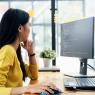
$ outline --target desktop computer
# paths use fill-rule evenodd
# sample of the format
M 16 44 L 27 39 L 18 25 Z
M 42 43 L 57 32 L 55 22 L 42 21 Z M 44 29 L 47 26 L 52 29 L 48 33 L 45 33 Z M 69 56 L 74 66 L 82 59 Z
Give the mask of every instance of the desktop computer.
M 90 89 L 95 88 L 95 76 L 91 76 L 89 75 L 88 77 L 87 72 L 87 60 L 89 59 L 93 59 L 94 57 L 94 31 L 95 19 L 94 17 L 91 17 L 87 18 L 79 20 L 61 24 L 61 56 L 74 57 L 76 57 L 80 59 L 80 76 L 66 75 L 72 77 L 72 81 L 71 79 L 65 81 L 64 83 L 65 87 L 70 88 L 70 87 L 77 88 L 85 88 Z

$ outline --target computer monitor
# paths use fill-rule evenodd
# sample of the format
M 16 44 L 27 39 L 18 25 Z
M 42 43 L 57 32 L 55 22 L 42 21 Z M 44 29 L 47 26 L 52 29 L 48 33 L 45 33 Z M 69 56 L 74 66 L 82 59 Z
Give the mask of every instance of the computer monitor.
M 94 57 L 94 17 L 91 17 L 87 18 L 79 20 L 74 21 L 67 23 L 65 23 L 61 24 L 61 56 L 73 57 L 77 57 L 80 58 L 80 74 L 85 75 L 87 74 L 87 59 L 93 59 Z

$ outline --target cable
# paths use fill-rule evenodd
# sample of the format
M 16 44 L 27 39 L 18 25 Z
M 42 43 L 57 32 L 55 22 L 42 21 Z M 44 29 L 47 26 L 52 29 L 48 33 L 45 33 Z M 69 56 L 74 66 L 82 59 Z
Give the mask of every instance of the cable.
M 95 68 L 89 64 L 87 64 L 89 67 L 95 71 Z

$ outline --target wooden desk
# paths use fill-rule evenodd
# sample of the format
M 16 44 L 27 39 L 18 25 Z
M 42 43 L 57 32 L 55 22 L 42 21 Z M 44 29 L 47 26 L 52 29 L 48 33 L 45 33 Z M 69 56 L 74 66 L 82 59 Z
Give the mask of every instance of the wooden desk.
M 31 81 L 30 84 L 40 83 L 44 81 L 50 82 L 48 81 L 50 81 L 56 84 L 64 93 L 61 95 L 95 95 L 95 92 L 93 91 L 68 91 L 64 88 L 63 81 L 64 83 L 63 74 L 59 72 L 40 72 L 39 75 L 39 79 L 36 81 Z

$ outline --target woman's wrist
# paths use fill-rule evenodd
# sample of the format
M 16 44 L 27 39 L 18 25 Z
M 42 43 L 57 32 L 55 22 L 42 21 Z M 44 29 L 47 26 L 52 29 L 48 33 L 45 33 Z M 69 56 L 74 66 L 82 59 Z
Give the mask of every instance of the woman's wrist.
M 35 56 L 34 50 L 30 50 L 32 51 L 28 52 L 28 56 L 30 57 Z
M 27 55 L 30 57 L 36 56 L 35 55 L 35 53 L 32 53 Z
M 34 53 L 34 50 L 33 49 L 26 52 L 28 52 L 28 55 L 30 55 Z
M 27 88 L 25 87 L 15 87 L 17 88 L 12 88 L 11 93 L 11 95 L 15 95 L 24 94 Z

